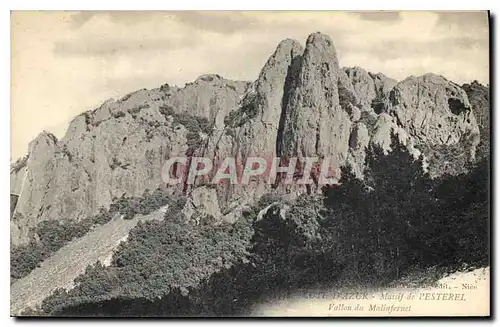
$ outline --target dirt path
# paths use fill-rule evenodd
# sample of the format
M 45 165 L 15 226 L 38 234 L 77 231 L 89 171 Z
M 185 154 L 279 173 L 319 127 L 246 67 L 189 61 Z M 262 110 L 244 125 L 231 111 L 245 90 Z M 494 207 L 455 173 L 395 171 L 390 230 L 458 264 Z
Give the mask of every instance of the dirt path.
M 30 274 L 11 285 L 11 315 L 15 315 L 26 308 L 38 305 L 57 288 L 71 288 L 75 278 L 84 272 L 87 266 L 98 261 L 108 263 L 110 257 L 121 241 L 126 239 L 130 230 L 136 226 L 139 221 L 145 221 L 154 219 L 161 220 L 168 207 L 164 207 L 146 216 L 139 215 L 130 220 L 125 220 L 118 216 L 106 224 L 97 227 L 82 237 L 65 246 L 42 262 L 41 266 L 33 270 Z

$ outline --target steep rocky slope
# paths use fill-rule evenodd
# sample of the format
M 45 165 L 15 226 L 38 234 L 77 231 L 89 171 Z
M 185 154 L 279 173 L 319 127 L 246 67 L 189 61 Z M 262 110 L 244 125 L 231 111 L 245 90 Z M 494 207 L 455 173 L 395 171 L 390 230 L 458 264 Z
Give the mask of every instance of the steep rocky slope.
M 216 75 L 206 75 L 182 89 L 163 86 L 158 89 L 137 91 L 117 101 L 108 101 L 94 111 L 86 112 L 74 118 L 63 138 L 59 140 L 45 131 L 30 143 L 28 158 L 11 170 L 11 193 L 20 196 L 15 211 L 19 219 L 11 223 L 12 239 L 14 244 L 26 242 L 30 227 L 45 219 L 81 219 L 97 212 L 98 208 L 109 206 L 113 198 L 126 194 L 139 196 L 147 189 L 154 190 L 162 183 L 161 168 L 163 161 L 170 156 L 184 156 L 189 147 L 189 128 L 179 123 L 168 109 L 182 115 L 187 108 L 212 120 L 216 129 L 229 111 L 236 107 L 247 83 L 227 81 Z
M 218 161 L 232 155 L 243 162 L 249 156 L 273 157 L 284 156 L 329 158 L 332 167 L 342 167 L 348 163 L 357 175 L 362 178 L 366 150 L 372 145 L 379 145 L 389 152 L 392 133 L 416 155 L 429 153 L 429 148 L 454 146 L 467 147 L 466 158 L 473 161 L 480 131 L 466 93 L 461 87 L 440 76 L 429 74 L 397 82 L 379 73 L 369 73 L 358 67 L 342 69 L 332 40 L 326 34 L 314 33 L 309 36 L 304 47 L 294 40 L 283 40 L 262 69 L 257 80 L 252 83 L 227 80 L 217 75 L 204 75 L 182 88 L 164 85 L 157 89 L 137 91 L 116 101 L 108 100 L 98 108 L 75 117 L 61 141 L 48 133 L 42 133 L 30 143 L 28 156 L 11 168 L 11 194 L 18 196 L 11 228 L 12 244 L 23 244 L 29 239 L 30 229 L 44 219 L 83 219 L 110 205 L 113 199 L 124 195 L 139 196 L 147 189 L 153 190 L 162 185 L 161 171 L 163 162 L 173 156 L 207 156 Z M 310 190 L 303 188 L 274 188 L 259 179 L 247 185 L 219 185 L 215 187 L 177 185 L 177 189 L 188 193 L 190 200 L 185 211 L 188 217 L 198 209 L 229 221 L 237 219 L 239 210 L 267 192 L 299 194 Z
M 60 288 L 70 289 L 76 277 L 85 272 L 86 267 L 99 261 L 105 265 L 119 244 L 126 239 L 130 230 L 136 226 L 138 222 L 152 220 L 152 219 L 161 220 L 169 207 L 165 207 L 145 216 L 140 215 L 131 220 L 125 220 L 118 216 L 106 224 L 98 227 L 76 241 L 69 244 L 53 254 L 27 276 L 17 281 L 11 285 L 11 314 L 15 315 L 27 307 L 35 307 L 41 303 L 43 299 L 52 293 L 55 289 Z
M 477 159 L 479 160 L 483 157 L 488 155 L 490 151 L 490 136 L 491 132 L 490 105 L 490 100 L 489 87 L 482 85 L 476 81 L 471 82 L 473 83 L 463 85 L 462 87 L 466 92 L 479 127 L 480 135 L 480 140 L 477 151 Z

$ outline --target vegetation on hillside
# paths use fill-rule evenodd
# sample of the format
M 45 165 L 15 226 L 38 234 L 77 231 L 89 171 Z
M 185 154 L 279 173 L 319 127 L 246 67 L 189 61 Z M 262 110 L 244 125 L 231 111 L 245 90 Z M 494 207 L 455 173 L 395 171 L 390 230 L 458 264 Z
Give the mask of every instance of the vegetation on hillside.
M 188 287 L 195 286 L 218 270 L 229 268 L 237 260 L 246 256 L 246 246 L 251 235 L 249 220 L 242 219 L 234 225 L 215 226 L 211 224 L 195 225 L 185 221 L 181 212 L 182 206 L 178 205 L 170 209 L 163 221 L 142 222 L 129 234 L 128 241 L 120 246 L 113 258 L 111 266 L 105 268 L 99 264 L 89 267 L 85 273 L 74 282 L 78 285 L 71 291 L 58 290 L 43 302 L 42 309 L 48 313 L 63 309 L 64 306 L 109 300 L 116 296 L 127 298 L 143 298 L 152 301 L 174 290 L 179 290 L 187 295 Z
M 159 108 L 160 113 L 166 117 L 171 116 L 173 119 L 173 125 L 183 125 L 188 131 L 187 136 L 186 134 L 187 139 L 188 149 L 186 153 L 189 156 L 193 155 L 196 150 L 200 148 L 203 144 L 202 134 L 211 135 L 211 133 L 213 126 L 206 117 L 194 116 L 190 115 L 186 113 L 176 113 L 173 107 L 166 105 L 164 105 Z
M 248 96 L 243 100 L 243 105 L 236 110 L 230 112 L 228 116 L 225 117 L 224 122 L 227 127 L 231 128 L 235 128 L 240 127 L 248 121 L 256 117 L 258 113 L 258 108 L 260 104 L 260 97 L 256 94 Z
M 102 210 L 96 216 L 78 221 L 68 221 L 48 220 L 40 222 L 33 231 L 36 236 L 26 244 L 11 247 L 10 255 L 11 281 L 12 282 L 27 275 L 34 269 L 40 265 L 42 261 L 71 241 L 84 235 L 95 225 L 103 224 L 110 220 L 112 216 L 108 211 Z
M 42 261 L 61 248 L 73 240 L 82 237 L 92 229 L 95 225 L 102 225 L 108 222 L 117 214 L 123 215 L 123 219 L 132 219 L 138 214 L 146 215 L 165 205 L 173 203 L 180 206 L 182 200 L 173 200 L 163 189 L 158 189 L 152 192 L 146 190 L 142 197 L 127 197 L 115 198 L 110 206 L 109 210 L 101 208 L 97 215 L 77 221 L 51 220 L 43 221 L 38 224 L 32 233 L 36 236 L 25 245 L 15 246 L 11 248 L 10 262 L 11 260 L 11 282 L 28 275 L 31 271 L 41 264 Z
M 59 315 L 175 316 L 184 315 L 220 316 L 245 314 L 252 304 L 275 294 L 290 294 L 300 288 L 323 286 L 338 282 L 368 285 L 384 285 L 420 269 L 434 267 L 451 271 L 466 267 L 481 267 L 489 264 L 488 245 L 489 217 L 488 162 L 486 158 L 470 169 L 470 173 L 431 179 L 421 171 L 422 160 L 415 160 L 405 149 L 394 144 L 394 150 L 386 157 L 375 147 L 368 155 L 364 181 L 344 173 L 340 186 L 325 189 L 322 196 L 304 194 L 288 206 L 284 220 L 280 209 L 285 203 L 274 203 L 258 221 L 258 211 L 270 204 L 264 199 L 234 225 L 220 225 L 208 224 L 197 226 L 184 222 L 174 213 L 168 214 L 163 222 L 150 222 L 139 225 L 116 254 L 110 267 L 93 266 L 76 281 L 76 287 L 68 292 L 59 290 L 44 301 L 42 308 L 45 313 Z
M 356 107 L 360 107 L 360 104 L 356 97 L 354 93 L 346 88 L 342 83 L 338 83 L 339 103 L 341 107 L 345 109 L 346 108 L 351 105 Z

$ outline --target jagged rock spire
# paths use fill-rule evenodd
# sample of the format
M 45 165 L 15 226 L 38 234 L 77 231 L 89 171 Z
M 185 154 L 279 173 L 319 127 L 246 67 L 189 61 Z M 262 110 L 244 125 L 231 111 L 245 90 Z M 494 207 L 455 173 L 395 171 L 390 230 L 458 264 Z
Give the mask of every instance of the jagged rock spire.
M 352 92 L 352 85 L 346 87 L 347 81 L 342 75 L 333 42 L 329 36 L 319 33 L 314 33 L 308 37 L 305 50 L 302 58 L 298 78 L 291 93 L 290 98 L 286 105 L 286 118 L 284 124 L 283 138 L 281 142 L 282 156 L 333 156 L 334 162 L 341 163 L 348 149 L 348 142 L 351 125 L 348 113 L 340 106 L 339 95 L 339 90 Z

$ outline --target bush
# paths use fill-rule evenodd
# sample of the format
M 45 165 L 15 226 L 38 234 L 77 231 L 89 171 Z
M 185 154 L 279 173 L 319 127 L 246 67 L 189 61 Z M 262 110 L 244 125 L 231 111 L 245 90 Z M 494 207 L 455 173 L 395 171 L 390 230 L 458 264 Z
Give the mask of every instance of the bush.
M 383 112 L 385 108 L 385 104 L 383 98 L 379 97 L 376 97 L 376 98 L 372 100 L 371 105 L 375 113 L 379 114 Z
M 117 111 L 112 114 L 112 115 L 114 118 L 118 118 L 125 117 L 125 113 L 121 111 Z
M 129 197 L 123 196 L 118 199 L 114 199 L 108 211 L 101 207 L 96 215 L 79 221 L 68 221 L 48 220 L 40 222 L 34 230 L 40 241 L 31 240 L 27 245 L 15 246 L 11 248 L 11 276 L 12 282 L 27 275 L 41 263 L 45 259 L 73 240 L 81 237 L 88 233 L 94 225 L 102 225 L 110 221 L 116 213 L 124 214 L 124 219 L 132 219 L 138 214 L 146 215 L 168 204 L 175 210 L 181 211 L 184 206 L 186 199 L 171 197 L 165 190 L 157 189 L 153 192 L 145 191 L 143 197 Z
M 174 108 L 168 105 L 163 105 L 159 107 L 159 111 L 162 115 L 167 116 L 172 116 L 176 113 L 175 112 Z
M 368 112 L 366 111 L 362 111 L 361 113 L 359 122 L 364 123 L 370 135 L 372 134 L 375 128 L 375 126 L 377 122 L 377 116 L 372 115 Z
M 184 113 L 174 114 L 174 122 L 173 120 L 174 125 L 180 124 L 184 126 L 188 131 L 194 133 L 198 132 L 202 132 L 206 134 L 209 134 L 212 127 L 207 118 L 203 117 L 194 116 Z
M 82 237 L 84 235 L 89 231 L 92 225 L 92 221 L 87 219 L 75 222 L 67 221 L 46 220 L 39 223 L 36 228 L 36 233 L 38 236 L 43 247 L 47 252 L 52 253 L 58 250 L 70 241 L 76 238 Z
M 166 191 L 159 188 L 150 194 L 147 189 L 144 193 L 142 197 L 129 197 L 124 195 L 120 198 L 114 200 L 110 207 L 110 213 L 120 213 L 124 219 L 133 219 L 138 214 L 146 215 L 168 204 L 171 204 L 173 201 Z
M 41 263 L 45 259 L 46 255 L 45 249 L 37 244 L 36 242 L 32 241 L 25 245 L 11 247 L 10 260 L 11 278 L 11 282 L 13 282 L 17 279 L 21 278 L 27 275 Z
M 422 170 L 422 163 L 396 143 L 390 155 L 384 156 L 380 149 L 374 147 L 367 155 L 366 180 L 358 180 L 344 168 L 340 186 L 324 189 L 324 196 L 302 195 L 288 208 L 284 220 L 279 203 L 270 208 L 261 220 L 255 221 L 259 210 L 276 200 L 273 196 L 265 196 L 259 204 L 246 213 L 234 224 L 202 224 L 195 226 L 184 221 L 180 212 L 183 203 L 172 205 L 164 220 L 141 223 L 131 231 L 128 241 L 120 246 L 110 267 L 91 267 L 79 278 L 74 289 L 54 294 L 44 301 L 44 311 L 51 314 L 88 315 L 162 316 L 197 315 L 210 316 L 241 315 L 263 296 L 291 294 L 301 289 L 351 281 L 363 286 L 370 284 L 380 287 L 410 273 L 414 270 L 438 266 L 452 271 L 465 264 L 479 267 L 489 264 L 488 249 L 488 160 L 471 169 L 471 173 L 431 180 Z
M 30 272 L 38 266 L 49 256 L 73 240 L 81 237 L 88 233 L 94 225 L 101 225 L 110 221 L 114 213 L 101 207 L 97 215 L 78 221 L 68 221 L 48 220 L 40 222 L 35 228 L 33 232 L 38 236 L 38 241 L 33 239 L 28 243 L 24 245 L 16 246 L 11 247 L 11 254 L 10 258 L 11 266 L 11 283 L 18 279 L 27 276 Z
M 139 105 L 133 108 L 128 109 L 129 114 L 131 114 L 133 116 L 140 112 L 142 109 L 149 108 L 149 104 L 141 104 L 143 105 Z
M 160 86 L 160 91 L 162 92 L 166 92 L 170 90 L 170 87 L 168 83 L 166 83 Z
M 194 225 L 184 221 L 180 212 L 184 203 L 179 199 L 175 199 L 171 205 L 163 221 L 140 222 L 130 233 L 126 243 L 122 243 L 114 256 L 110 267 L 89 267 L 86 272 L 75 281 L 76 287 L 68 292 L 60 290 L 44 300 L 42 307 L 45 312 L 54 314 L 63 307 L 78 305 L 84 303 L 109 299 L 115 294 L 136 298 L 140 297 L 153 300 L 182 288 L 187 291 L 187 287 L 196 285 L 216 271 L 227 268 L 246 255 L 246 248 L 249 243 L 252 231 L 249 220 L 243 219 L 234 226 L 228 224 L 219 226 L 208 224 Z
M 63 222 L 52 220 L 41 221 L 35 228 L 35 232 L 38 236 L 39 242 L 32 240 L 28 244 L 19 246 L 12 247 L 11 252 L 11 277 L 13 280 L 21 278 L 27 275 L 41 263 L 45 259 L 52 254 L 74 239 L 84 236 L 90 229 L 93 222 L 90 219 L 74 222 L 67 221 Z
M 194 155 L 195 151 L 203 145 L 203 141 L 199 133 L 200 132 L 188 132 L 186 136 L 188 148 L 186 152 L 186 155 L 190 156 Z
M 210 136 L 213 126 L 206 117 L 193 116 L 185 113 L 176 114 L 172 106 L 164 105 L 159 107 L 160 113 L 164 115 L 165 117 L 169 116 L 173 116 L 173 125 L 182 125 L 188 130 L 187 137 L 187 141 L 188 149 L 186 153 L 188 156 L 193 155 L 196 150 L 202 145 L 202 140 L 200 134 L 201 132 Z
M 99 213 L 93 217 L 92 218 L 92 224 L 99 225 L 103 225 L 107 223 L 112 219 L 113 215 L 112 213 L 102 207 L 99 209 Z
M 346 108 L 350 105 L 354 106 L 359 107 L 359 103 L 356 99 L 355 95 L 341 84 L 339 82 L 338 87 L 339 99 L 339 103 L 342 108 Z
M 258 113 L 258 108 L 260 103 L 260 99 L 257 95 L 253 95 L 248 97 L 243 100 L 243 105 L 238 109 L 229 113 L 229 115 L 224 118 L 224 124 L 228 127 L 235 128 L 240 127 L 248 121 L 256 117 Z
M 491 109 L 490 102 L 490 93 L 489 86 L 484 86 L 474 80 L 471 84 L 464 84 L 462 87 L 466 92 L 479 127 L 480 135 L 480 141 L 476 151 L 477 155 L 476 156 L 478 160 L 488 157 L 491 149 L 490 142 L 490 113 Z

